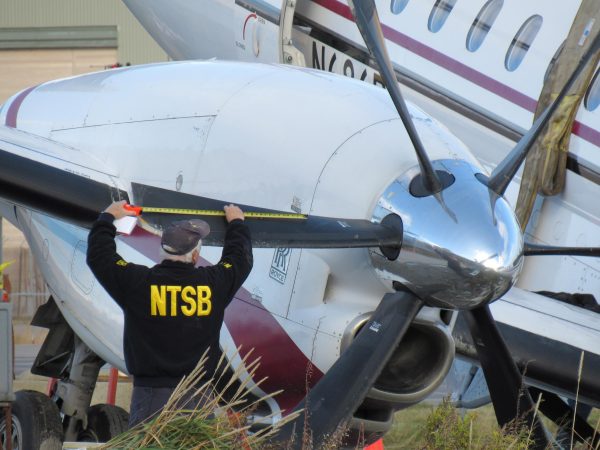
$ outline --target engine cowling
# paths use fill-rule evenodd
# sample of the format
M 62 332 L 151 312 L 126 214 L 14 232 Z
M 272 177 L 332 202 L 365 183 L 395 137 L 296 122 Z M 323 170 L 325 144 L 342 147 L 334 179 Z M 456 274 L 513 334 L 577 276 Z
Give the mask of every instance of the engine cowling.
M 455 346 L 450 327 L 452 322 L 453 312 L 437 308 L 423 307 L 411 325 L 408 331 L 395 350 L 352 420 L 352 426 L 371 432 L 386 432 L 392 424 L 394 411 L 405 408 L 421 401 L 428 396 L 442 383 L 451 367 L 455 353 Z M 345 330 L 341 346 L 343 352 L 369 320 L 370 315 L 366 314 L 356 318 Z

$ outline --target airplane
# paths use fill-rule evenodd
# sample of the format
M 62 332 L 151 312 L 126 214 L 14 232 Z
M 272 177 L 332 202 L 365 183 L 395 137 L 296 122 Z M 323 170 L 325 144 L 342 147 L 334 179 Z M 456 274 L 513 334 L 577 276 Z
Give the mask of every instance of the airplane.
M 394 411 L 421 401 L 442 382 L 455 356 L 455 310 L 464 310 L 501 424 L 508 422 L 533 404 L 526 394 L 517 412 L 521 378 L 499 334 L 486 334 L 495 328 L 488 301 L 496 315 L 500 302 L 550 307 L 576 322 L 568 329 L 560 316 L 553 319 L 554 331 L 567 329 L 574 333 L 562 338 L 574 355 L 585 349 L 586 358 L 578 396 L 588 404 L 598 405 L 598 330 L 590 314 L 512 286 L 519 277 L 525 254 L 541 250 L 523 240 L 518 222 L 504 194 L 528 149 L 541 129 L 541 121 L 526 133 L 512 154 L 490 174 L 466 146 L 434 118 L 402 99 L 377 31 L 377 17 L 369 2 L 354 3 L 360 26 L 391 93 L 360 81 L 294 66 L 211 61 L 186 61 L 125 68 L 45 83 L 16 94 L 0 108 L 0 155 L 1 215 L 23 230 L 53 296 L 37 313 L 33 323 L 51 328 L 35 364 L 34 371 L 61 379 L 52 400 L 24 393 L 19 399 L 39 404 L 39 416 L 56 417 L 57 405 L 63 416 L 55 432 L 69 439 L 92 435 L 97 422 L 118 415 L 113 409 L 88 407 L 99 369 L 105 360 L 123 370 L 121 311 L 94 280 L 85 263 L 87 229 L 100 211 L 116 198 L 140 205 L 174 209 L 214 209 L 234 201 L 246 210 L 273 215 L 300 214 L 302 219 L 247 220 L 253 232 L 255 269 L 227 311 L 220 344 L 235 366 L 250 349 L 262 358 L 257 378 L 268 376 L 266 383 L 250 386 L 256 396 L 283 388 L 283 393 L 264 402 L 256 417 L 274 415 L 274 421 L 305 404 L 311 411 L 309 418 L 317 442 L 343 422 L 369 442 L 388 431 Z M 149 264 L 157 263 L 157 231 L 182 214 L 145 214 L 143 226 L 118 240 L 119 253 L 129 260 Z M 555 370 L 527 371 L 527 382 L 575 396 L 569 385 L 574 377 L 566 366 L 559 380 Z M 204 264 L 218 261 L 224 224 L 211 218 L 212 232 L 203 249 Z M 558 351 L 527 361 L 530 368 L 556 363 Z M 531 416 L 539 446 L 547 442 L 538 422 Z M 296 431 L 284 426 L 279 436 L 284 440 Z M 17 425 L 38 418 L 17 416 Z
M 530 125 L 540 91 L 565 50 L 581 47 L 594 28 L 599 7 L 584 1 L 558 5 L 549 2 L 526 6 L 516 1 L 457 2 L 453 1 L 417 2 L 391 0 L 377 2 L 383 23 L 382 27 L 397 76 L 408 92 L 407 97 L 442 121 L 466 143 L 482 164 L 491 171 Z M 344 1 L 216 1 L 211 3 L 211 14 L 184 1 L 167 4 L 160 0 L 145 1 L 125 0 L 126 5 L 172 59 L 218 58 L 239 61 L 294 64 L 337 73 L 383 86 L 381 77 L 355 26 L 350 7 Z M 551 364 L 540 362 L 533 347 L 543 344 L 546 353 L 560 351 L 570 370 L 578 366 L 578 348 L 598 354 L 597 335 L 599 307 L 592 295 L 600 289 L 597 260 L 564 257 L 547 259 L 529 258 L 517 284 L 524 292 L 514 288 L 509 294 L 526 294 L 511 299 L 507 296 L 492 305 L 492 310 L 513 353 L 530 372 L 554 372 L 554 380 L 565 386 L 567 378 Z M 559 197 L 538 198 L 526 234 L 531 241 L 573 246 L 575 236 L 579 245 L 597 245 L 598 204 L 593 199 L 596 186 L 600 181 L 600 162 L 597 157 L 599 121 L 595 109 L 599 106 L 600 82 L 599 71 L 595 71 L 584 88 L 585 100 L 576 112 L 567 161 L 567 187 Z M 476 355 L 462 319 L 454 329 L 460 355 L 475 359 Z M 516 205 L 518 186 L 516 182 L 508 189 L 507 196 Z M 549 300 L 547 295 L 561 298 L 582 307 L 575 308 Z M 531 291 L 544 291 L 545 296 L 530 296 Z M 477 398 L 470 406 L 480 405 L 483 398 Z M 477 386 L 470 386 L 469 392 L 478 391 Z M 521 189 L 531 197 L 531 189 Z M 540 380 L 528 380 L 541 386 Z

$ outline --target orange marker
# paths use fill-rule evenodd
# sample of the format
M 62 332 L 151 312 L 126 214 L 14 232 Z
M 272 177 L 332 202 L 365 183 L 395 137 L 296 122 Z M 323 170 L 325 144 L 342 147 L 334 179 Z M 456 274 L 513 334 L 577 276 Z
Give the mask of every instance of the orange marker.
M 124 207 L 126 210 L 135 212 L 135 213 L 136 216 L 140 216 L 142 213 L 142 207 L 138 206 L 131 205 L 129 204 L 125 204 Z

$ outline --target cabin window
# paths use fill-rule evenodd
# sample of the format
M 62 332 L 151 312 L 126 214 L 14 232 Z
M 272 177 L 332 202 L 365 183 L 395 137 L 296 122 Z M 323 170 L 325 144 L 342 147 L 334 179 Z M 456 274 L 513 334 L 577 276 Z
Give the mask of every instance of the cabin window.
M 544 84 L 547 82 L 548 78 L 553 70 L 556 63 L 556 62 L 560 56 L 566 43 L 566 40 L 562 42 L 562 43 L 558 48 L 554 55 L 553 56 L 551 61 L 548 66 L 544 75 Z
M 469 51 L 474 52 L 479 49 L 494 23 L 503 5 L 503 0 L 489 0 L 482 8 L 473 23 L 468 33 L 466 41 L 466 46 Z
M 517 69 L 523 60 L 540 29 L 543 21 L 542 17 L 538 15 L 534 15 L 525 21 L 516 34 L 507 52 L 505 59 L 505 68 L 509 71 L 513 71 Z
M 428 27 L 429 31 L 435 33 L 439 31 L 443 26 L 445 22 L 450 14 L 457 0 L 437 0 L 434 5 L 429 17 L 428 22 Z
M 589 111 L 593 111 L 597 109 L 600 104 L 600 69 L 598 69 L 594 75 L 591 83 L 588 89 L 584 99 L 584 104 L 585 108 Z
M 399 14 L 404 10 L 407 5 L 409 1 L 410 0 L 391 0 L 390 9 L 393 14 Z

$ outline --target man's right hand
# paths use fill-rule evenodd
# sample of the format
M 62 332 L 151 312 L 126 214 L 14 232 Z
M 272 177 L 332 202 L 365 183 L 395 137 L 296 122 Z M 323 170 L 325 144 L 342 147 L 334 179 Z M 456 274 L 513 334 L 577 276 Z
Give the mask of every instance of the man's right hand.
M 239 219 L 244 220 L 245 218 L 243 211 L 242 211 L 238 206 L 232 204 L 224 206 L 225 216 L 226 219 L 228 223 L 234 220 Z
M 134 211 L 125 209 L 124 207 L 127 202 L 123 199 L 122 201 L 114 202 L 106 208 L 104 212 L 109 213 L 115 217 L 115 221 L 126 216 L 135 216 L 136 214 Z

